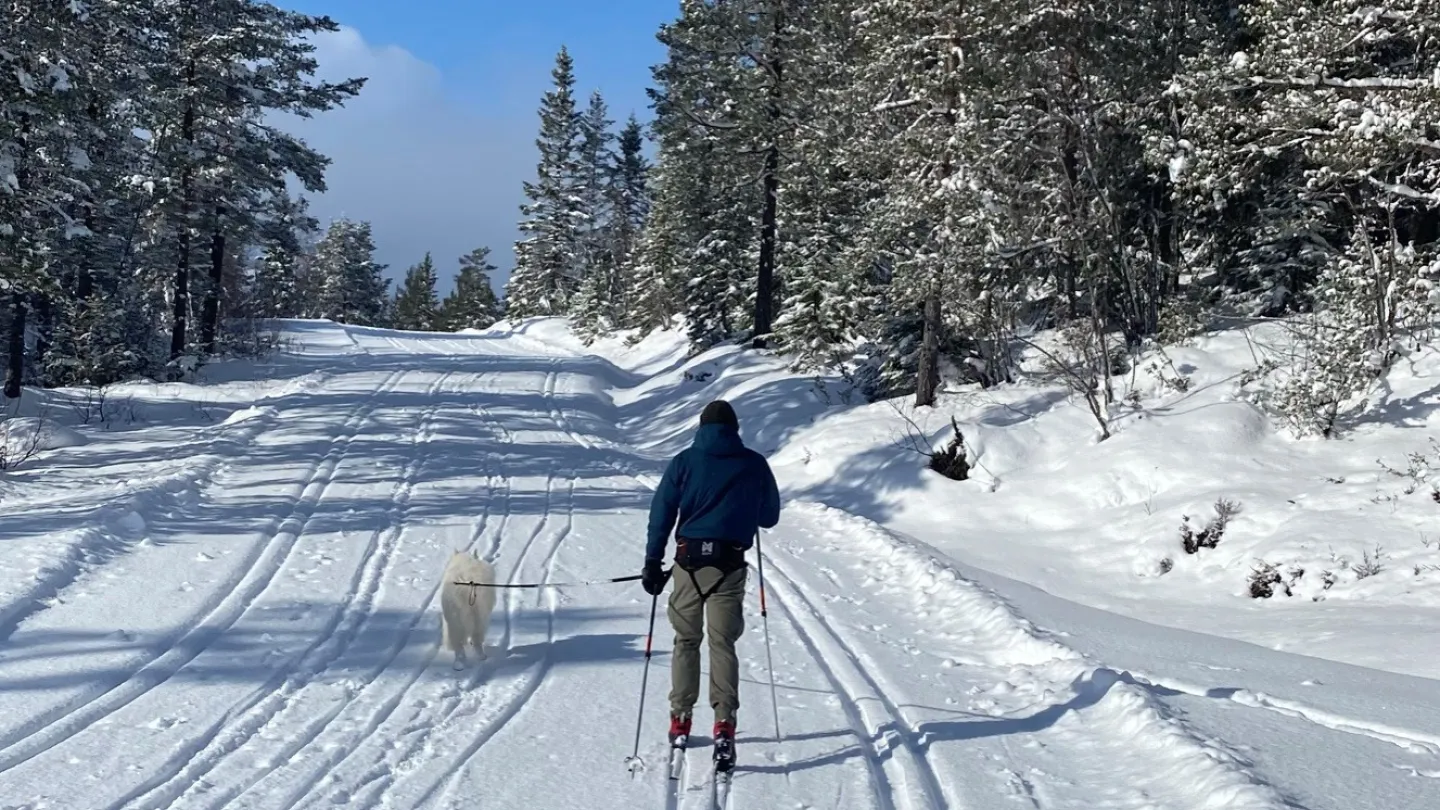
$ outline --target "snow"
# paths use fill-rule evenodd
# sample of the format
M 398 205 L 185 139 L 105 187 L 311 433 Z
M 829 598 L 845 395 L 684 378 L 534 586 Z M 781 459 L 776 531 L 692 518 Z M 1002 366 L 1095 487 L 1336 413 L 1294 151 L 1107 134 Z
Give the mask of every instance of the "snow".
M 687 444 L 701 406 L 716 396 L 734 401 L 748 442 L 771 457 L 787 500 L 781 526 L 762 535 L 780 729 L 773 727 L 759 601 L 751 596 L 742 648 L 741 734 L 731 807 L 1190 810 L 1440 807 L 1440 663 L 1440 531 L 1435 530 L 1436 355 L 1411 355 L 1343 441 L 1291 440 L 1269 423 L 1241 375 L 1282 339 L 1271 330 L 1225 331 L 1145 359 L 1117 384 L 1129 404 L 1115 406 L 1110 439 L 1099 443 L 1089 411 L 1035 371 L 1013 386 L 948 391 L 934 410 L 861 401 L 838 380 L 795 375 L 782 357 L 728 345 L 693 357 L 679 331 L 581 342 L 558 320 L 535 319 L 456 334 L 411 334 L 309 321 L 285 322 L 285 351 L 262 363 L 214 363 L 189 383 L 129 383 L 106 392 L 135 417 L 54 423 L 62 440 L 3 479 L 7 517 L 0 546 L 0 807 L 193 808 L 704 807 L 704 746 L 690 754 L 687 784 L 670 797 L 664 750 L 669 634 L 661 619 L 646 698 L 639 779 L 627 775 L 650 601 L 634 584 L 501 590 L 486 663 L 456 674 L 438 648 L 437 577 L 453 549 L 476 549 L 507 583 L 590 582 L 637 571 L 651 490 L 670 454 Z M 947 442 L 952 415 L 963 430 L 976 475 L 956 483 L 927 472 L 916 450 Z M 1187 556 L 1179 545 L 1181 515 L 1201 526 L 1218 497 L 1241 502 L 1218 545 Z M 1246 580 L 1256 558 L 1305 571 L 1287 596 L 1251 600 Z M 1360 579 L 1354 565 L 1378 542 L 1385 547 L 1381 572 Z M 83 392 L 53 392 L 51 404 L 84 402 Z
M 51 420 L 39 417 L 18 417 L 0 422 L 0 444 L 7 456 L 12 457 L 18 453 L 39 452 L 63 448 L 79 447 L 87 443 L 86 438 L 78 432 Z

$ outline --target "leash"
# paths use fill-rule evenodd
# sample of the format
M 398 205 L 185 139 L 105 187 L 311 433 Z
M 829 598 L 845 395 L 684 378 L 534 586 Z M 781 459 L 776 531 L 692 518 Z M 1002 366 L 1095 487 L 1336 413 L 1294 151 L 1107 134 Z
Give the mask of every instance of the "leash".
M 473 588 L 516 589 L 530 589 L 576 587 L 585 587 L 638 581 L 642 578 L 642 574 L 601 580 L 571 582 L 567 583 L 486 583 L 462 581 L 456 581 L 451 584 Z

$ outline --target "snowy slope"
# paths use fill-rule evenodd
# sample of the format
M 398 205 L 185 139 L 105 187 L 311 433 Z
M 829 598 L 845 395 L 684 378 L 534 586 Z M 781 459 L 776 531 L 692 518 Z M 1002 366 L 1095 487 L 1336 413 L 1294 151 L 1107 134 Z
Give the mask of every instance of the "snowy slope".
M 1440 806 L 1440 712 L 1434 680 L 1362 669 L 1129 618 L 1137 609 L 1208 598 L 1223 618 L 1243 615 L 1195 571 L 1169 600 L 1142 592 L 1109 557 L 1031 565 L 1064 530 L 1002 533 L 1006 505 L 960 532 L 932 515 L 1003 495 L 1025 465 L 1005 462 L 1001 429 L 986 437 L 995 492 L 903 480 L 878 409 L 843 407 L 840 389 L 789 374 L 779 362 L 726 349 L 688 360 L 673 334 L 583 349 L 555 322 L 535 321 L 471 335 L 415 335 L 297 322 L 292 352 L 260 368 L 215 368 L 205 386 L 137 386 L 131 396 L 151 419 L 82 434 L 7 477 L 0 558 L 0 808 L 616 808 L 705 805 L 699 776 L 672 798 L 662 770 L 668 634 L 661 626 L 641 750 L 652 768 L 635 782 L 624 772 L 639 694 L 647 597 L 634 585 L 502 591 L 488 663 L 456 675 L 438 650 L 436 579 L 451 549 L 478 549 L 509 583 L 570 582 L 630 574 L 639 566 L 648 496 L 668 453 L 684 445 L 702 403 L 722 393 L 736 401 L 749 442 L 774 455 L 789 496 L 781 528 L 764 535 L 781 736 L 776 740 L 757 604 L 752 598 L 744 647 L 740 757 L 731 806 L 777 808 L 1417 808 Z M 1131 594 L 1114 605 L 1083 606 L 1123 581 Z M 1382 595 L 1357 607 L 1403 613 L 1405 602 Z M 1093 581 L 1068 593 L 1045 578 L 1061 574 Z M 1341 585 L 1318 609 L 1355 601 Z M 1422 624 L 1427 601 L 1405 615 Z M 708 751 L 691 753 L 694 777 Z

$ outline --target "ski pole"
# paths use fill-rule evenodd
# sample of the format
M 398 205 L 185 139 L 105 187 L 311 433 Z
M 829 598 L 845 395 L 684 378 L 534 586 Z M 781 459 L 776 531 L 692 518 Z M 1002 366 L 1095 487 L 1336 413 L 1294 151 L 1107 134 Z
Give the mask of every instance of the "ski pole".
M 764 630 L 765 642 L 770 681 L 770 688 L 772 699 L 772 709 L 777 743 L 781 740 L 781 734 L 778 713 L 778 699 L 776 693 L 776 683 L 771 648 L 770 633 L 768 627 L 768 616 L 763 561 L 763 552 L 761 548 L 761 531 L 757 529 L 756 536 L 756 545 L 759 579 L 759 588 L 762 624 Z
M 652 656 L 652 650 L 654 630 L 658 606 L 659 595 L 655 594 L 653 598 L 645 649 L 645 662 L 643 671 L 639 713 L 635 738 L 634 753 L 626 761 L 633 778 L 637 773 L 644 770 L 645 765 L 639 754 L 641 736 L 643 725 L 645 700 L 648 687 L 648 673 Z

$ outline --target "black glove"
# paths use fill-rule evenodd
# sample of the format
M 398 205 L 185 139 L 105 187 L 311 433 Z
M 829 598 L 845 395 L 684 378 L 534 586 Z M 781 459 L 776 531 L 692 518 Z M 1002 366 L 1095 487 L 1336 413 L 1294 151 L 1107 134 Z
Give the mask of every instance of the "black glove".
M 641 582 L 646 593 L 652 596 L 658 596 L 664 589 L 670 574 L 662 568 L 662 562 L 658 560 L 647 560 L 643 568 Z

